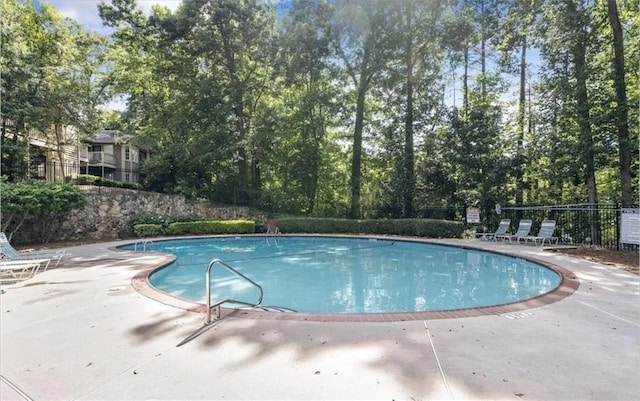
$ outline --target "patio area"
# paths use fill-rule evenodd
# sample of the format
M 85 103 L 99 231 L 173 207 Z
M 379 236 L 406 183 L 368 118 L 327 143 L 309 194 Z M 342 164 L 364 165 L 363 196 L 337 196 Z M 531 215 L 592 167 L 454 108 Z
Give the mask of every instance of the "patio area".
M 132 289 L 132 278 L 143 270 L 166 263 L 167 255 L 116 251 L 109 248 L 126 243 L 122 241 L 67 248 L 70 255 L 60 265 L 23 282 L 2 287 L 5 291 L 0 297 L 0 400 L 209 400 L 216 399 L 333 400 L 483 400 L 636 400 L 640 391 L 640 276 L 603 265 L 544 251 L 539 247 L 470 240 L 433 240 L 438 243 L 474 247 L 534 258 L 569 269 L 581 283 L 576 292 L 558 302 L 517 312 L 460 318 L 375 323 L 288 321 L 226 317 L 203 329 L 204 314 L 178 309 L 151 299 Z

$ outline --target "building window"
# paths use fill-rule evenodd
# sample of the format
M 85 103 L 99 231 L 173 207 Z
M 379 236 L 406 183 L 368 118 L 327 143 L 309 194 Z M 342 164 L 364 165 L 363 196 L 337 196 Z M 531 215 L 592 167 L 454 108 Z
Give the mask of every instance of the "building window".
M 131 160 L 131 154 L 130 147 L 128 146 L 126 147 L 125 148 L 125 160 L 127 161 Z
M 127 182 L 131 181 L 130 178 L 130 173 L 125 173 L 125 181 Z
M 102 145 L 93 145 L 90 147 L 90 151 L 93 152 L 101 152 L 102 150 Z

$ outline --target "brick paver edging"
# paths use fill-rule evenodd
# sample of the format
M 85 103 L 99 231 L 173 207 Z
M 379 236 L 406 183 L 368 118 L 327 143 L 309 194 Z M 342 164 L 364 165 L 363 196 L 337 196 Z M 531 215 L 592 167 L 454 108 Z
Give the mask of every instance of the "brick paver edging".
M 296 313 L 227 308 L 222 308 L 221 315 L 225 317 L 234 317 L 256 319 L 300 321 L 353 322 L 388 322 L 422 320 L 443 319 L 506 314 L 544 306 L 557 302 L 574 293 L 579 288 L 579 280 L 571 271 L 558 265 L 527 256 L 516 255 L 473 247 L 454 245 L 444 245 L 458 248 L 479 250 L 485 252 L 494 253 L 526 260 L 542 265 L 557 272 L 561 277 L 561 281 L 557 288 L 547 293 L 522 301 L 493 306 L 440 311 L 385 313 L 348 313 L 340 314 L 310 313 Z M 163 256 L 159 261 L 148 268 L 136 274 L 132 280 L 132 287 L 142 295 L 167 305 L 197 313 L 206 313 L 206 305 L 187 300 L 164 292 L 157 289 L 150 284 L 148 278 L 153 272 L 166 266 L 176 259 L 164 254 L 158 254 Z M 419 242 L 432 243 L 424 240 L 403 239 L 410 242 Z M 114 247 L 113 250 L 121 251 Z

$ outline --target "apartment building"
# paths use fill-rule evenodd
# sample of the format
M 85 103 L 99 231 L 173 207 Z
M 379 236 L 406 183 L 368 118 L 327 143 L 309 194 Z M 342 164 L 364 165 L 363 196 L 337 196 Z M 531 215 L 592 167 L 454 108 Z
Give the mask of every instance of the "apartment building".
M 31 128 L 23 130 L 16 134 L 13 121 L 3 118 L 3 147 L 13 148 L 10 144 L 22 144 L 27 146 L 23 150 L 27 152 L 14 159 L 2 148 L 2 175 L 11 177 L 10 179 L 32 178 L 60 182 L 68 182 L 77 178 L 81 164 L 88 162 L 88 152 L 86 146 L 80 141 L 77 128 L 70 126 L 54 126 L 46 134 L 39 130 Z
M 93 138 L 87 140 L 87 145 L 88 159 L 86 164 L 81 164 L 81 173 L 87 174 L 124 182 L 140 182 L 141 164 L 150 156 L 147 150 L 135 147 L 128 144 L 127 138 L 120 130 L 106 130 L 101 132 Z
M 9 176 L 13 179 L 33 178 L 57 182 L 72 182 L 77 179 L 78 174 L 89 174 L 118 181 L 135 182 L 140 182 L 141 163 L 149 157 L 148 151 L 127 144 L 127 137 L 121 132 L 117 130 L 106 130 L 89 139 L 81 139 L 77 129 L 71 126 L 58 126 L 53 128 L 46 134 L 36 129 L 28 129 L 18 134 L 16 140 L 28 144 L 26 157 L 22 160 L 15 160 L 10 162 L 3 156 L 0 170 L 3 176 Z M 12 121 L 4 120 L 5 128 L 12 128 Z M 13 141 L 13 136 L 6 135 L 4 142 Z

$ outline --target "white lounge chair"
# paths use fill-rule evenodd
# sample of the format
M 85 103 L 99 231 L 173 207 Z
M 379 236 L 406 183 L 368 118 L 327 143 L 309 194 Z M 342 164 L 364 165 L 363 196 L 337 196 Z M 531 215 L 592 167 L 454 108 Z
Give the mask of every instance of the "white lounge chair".
M 22 260 L 18 261 L 14 260 L 0 260 L 0 265 L 1 281 L 19 281 L 33 277 L 40 269 L 46 270 L 52 259 L 34 259 L 32 260 Z
M 511 219 L 501 219 L 499 226 L 495 232 L 493 233 L 488 233 L 482 234 L 482 239 L 484 240 L 488 240 L 492 239 L 492 240 L 496 241 L 496 236 L 501 236 L 506 235 L 511 223 Z
M 524 238 L 528 236 L 530 232 L 532 224 L 532 220 L 528 219 L 522 219 L 519 223 L 518 228 L 515 234 L 496 235 L 495 238 L 500 238 L 504 240 L 509 240 L 510 244 L 515 239 L 519 244 L 519 240 Z
M 525 244 L 530 240 L 534 242 L 536 246 L 539 240 L 541 247 L 547 241 L 550 243 L 558 243 L 559 239 L 553 236 L 556 226 L 555 220 L 545 220 L 542 221 L 538 235 L 532 236 L 527 236 L 523 239 Z
M 9 242 L 4 232 L 0 232 L 0 254 L 2 254 L 2 259 L 9 260 L 17 260 L 15 261 L 24 260 L 45 259 L 49 259 L 54 262 L 56 267 L 66 254 L 66 250 L 47 250 L 24 252 L 17 251 Z

